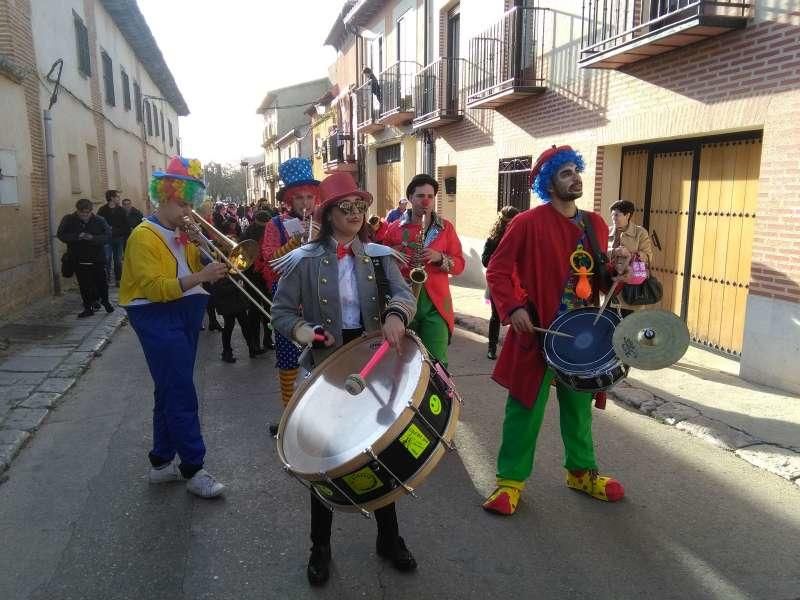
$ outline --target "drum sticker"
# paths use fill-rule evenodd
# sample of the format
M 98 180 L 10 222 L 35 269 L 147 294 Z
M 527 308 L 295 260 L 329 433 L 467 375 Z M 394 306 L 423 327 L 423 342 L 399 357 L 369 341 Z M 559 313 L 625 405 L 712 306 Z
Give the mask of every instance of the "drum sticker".
M 431 442 L 425 435 L 413 422 L 402 435 L 399 439 L 401 443 L 415 459 L 418 459 L 421 454 L 427 449 Z
M 314 488 L 324 496 L 328 497 L 332 497 L 334 493 L 330 488 L 325 485 L 321 484 L 314 484 Z
M 429 407 L 432 414 L 436 416 L 440 415 L 442 411 L 442 405 L 441 398 L 436 394 L 432 394 L 429 399 Z
M 358 471 L 345 476 L 342 478 L 349 487 L 357 494 L 361 495 L 366 494 L 383 486 L 383 482 L 378 477 L 373 470 L 368 467 L 364 467 Z

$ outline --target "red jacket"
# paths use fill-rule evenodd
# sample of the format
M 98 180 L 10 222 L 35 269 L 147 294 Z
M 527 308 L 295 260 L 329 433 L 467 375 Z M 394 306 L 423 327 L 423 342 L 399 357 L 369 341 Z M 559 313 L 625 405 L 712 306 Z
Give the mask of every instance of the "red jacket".
M 269 265 L 270 260 L 280 257 L 288 251 L 299 246 L 298 240 L 290 238 L 282 225 L 282 222 L 295 217 L 287 213 L 282 214 L 274 217 L 266 224 L 261 244 L 261 251 L 254 268 L 260 272 L 270 291 L 280 276 Z M 281 223 L 280 227 L 277 222 Z
M 446 220 L 433 213 L 433 224 L 442 228 L 437 237 L 426 247 L 440 252 L 451 258 L 453 265 L 449 272 L 443 271 L 439 265 L 425 264 L 428 277 L 424 287 L 426 291 L 436 309 L 446 322 L 451 333 L 454 328 L 454 312 L 449 287 L 449 275 L 457 275 L 463 272 L 465 264 L 460 241 L 452 224 Z M 403 224 L 406 220 L 405 216 L 388 225 L 378 241 L 383 244 L 394 248 L 407 255 L 412 262 L 414 255 L 414 248 L 405 244 L 409 242 L 414 244 L 418 238 L 420 227 L 418 223 L 411 223 Z M 404 277 L 408 278 L 410 267 L 405 265 L 401 270 Z
M 530 306 L 535 313 L 534 324 L 547 328 L 557 315 L 565 285 L 571 270 L 569 259 L 584 231 L 548 203 L 524 212 L 515 217 L 509 225 L 498 247 L 491 256 L 486 275 L 492 299 L 502 320 L 506 325 L 512 312 L 519 307 Z M 529 408 L 534 404 L 546 367 L 540 343 L 540 334 L 517 333 L 512 328 L 508 332 L 492 377 L 499 384 L 509 390 L 510 395 Z M 608 239 L 608 226 L 598 213 L 588 213 L 598 242 Z M 592 300 L 596 305 L 599 291 L 598 276 L 592 279 L 593 295 Z M 515 286 L 515 273 L 519 280 L 519 287 Z M 595 265 L 595 274 L 600 267 Z

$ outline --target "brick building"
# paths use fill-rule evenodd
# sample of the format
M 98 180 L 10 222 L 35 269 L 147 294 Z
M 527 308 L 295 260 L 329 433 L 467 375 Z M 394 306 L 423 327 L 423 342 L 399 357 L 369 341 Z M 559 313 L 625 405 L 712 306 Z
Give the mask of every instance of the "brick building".
M 795 167 L 800 157 L 800 13 L 790 0 L 720 2 L 708 0 L 505 0 L 424 0 L 384 3 L 363 0 L 350 9 L 349 31 L 355 31 L 364 65 L 376 43 L 398 49 L 398 7 L 415 11 L 418 69 L 411 98 L 414 157 L 404 143 L 400 159 L 410 157 L 403 171 L 430 170 L 443 183 L 439 210 L 455 223 L 469 259 L 463 280 L 483 284 L 479 255 L 497 209 L 507 203 L 526 208 L 535 203 L 526 184 L 532 161 L 550 144 L 572 144 L 587 158 L 582 205 L 607 213 L 609 205 L 619 197 L 634 201 L 640 211 L 636 216 L 658 239 L 654 270 L 666 287 L 662 306 L 684 317 L 695 343 L 740 358 L 743 378 L 800 391 L 800 372 L 792 365 L 800 347 L 800 188 Z M 365 180 L 371 192 L 380 192 L 380 167 L 365 156 Z M 387 42 L 372 41 L 382 21 Z M 363 143 L 380 151 L 383 140 L 373 137 Z M 357 99 L 356 111 L 370 112 L 367 102 Z M 364 19 L 352 19 L 354 9 Z
M 56 3 L 21 0 L 0 0 L 0 147 L 0 315 L 52 290 L 43 109 L 48 108 L 54 80 L 61 76 L 57 103 L 52 107 L 53 197 L 57 224 L 79 198 L 89 198 L 97 205 L 103 202 L 105 189 L 118 189 L 143 211 L 147 209 L 147 183 L 150 171 L 165 166 L 167 157 L 179 151 L 178 116 L 188 115 L 188 109 L 146 23 L 134 0 L 72 0 Z M 52 67 L 61 58 L 61 70 Z

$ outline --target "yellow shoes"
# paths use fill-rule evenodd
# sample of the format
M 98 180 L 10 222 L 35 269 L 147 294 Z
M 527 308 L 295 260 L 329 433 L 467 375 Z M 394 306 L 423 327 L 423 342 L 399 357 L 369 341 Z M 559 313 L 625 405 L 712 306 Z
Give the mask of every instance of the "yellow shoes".
M 566 483 L 568 487 L 585 493 L 597 499 L 610 502 L 615 502 L 621 500 L 624 496 L 624 488 L 617 480 L 609 476 L 600 476 L 597 471 L 591 470 L 567 472 Z
M 524 482 L 520 482 L 509 480 L 498 479 L 498 486 L 485 502 L 481 506 L 487 511 L 506 516 L 514 514 L 520 499 L 521 491 L 524 486 Z

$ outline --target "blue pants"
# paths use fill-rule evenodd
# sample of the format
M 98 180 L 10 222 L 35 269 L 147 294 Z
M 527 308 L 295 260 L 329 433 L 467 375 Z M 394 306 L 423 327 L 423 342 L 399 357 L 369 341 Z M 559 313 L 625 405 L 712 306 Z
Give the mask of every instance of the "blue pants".
M 155 466 L 171 461 L 177 453 L 181 461 L 181 470 L 185 475 L 202 467 L 205 454 L 198 413 L 198 399 L 193 380 L 193 373 L 199 336 L 208 296 L 198 294 L 184 297 L 176 301 L 128 307 L 129 320 L 141 343 L 154 383 L 153 444 L 151 459 Z
M 125 242 L 125 238 L 112 238 L 110 242 L 105 245 L 106 265 L 106 269 L 109 283 L 114 280 L 120 282 L 122 271 L 123 257 Z M 112 274 L 114 278 L 112 281 Z

